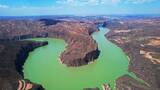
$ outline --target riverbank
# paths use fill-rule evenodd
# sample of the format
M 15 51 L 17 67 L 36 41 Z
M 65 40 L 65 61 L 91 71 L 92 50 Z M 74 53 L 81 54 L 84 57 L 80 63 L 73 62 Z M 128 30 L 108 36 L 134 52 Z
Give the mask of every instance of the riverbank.
M 122 25 L 114 25 L 114 23 L 112 23 L 113 25 L 108 27 L 112 29 L 107 35 L 106 33 L 106 38 L 107 38 L 114 43 L 123 49 L 124 52 L 128 55 L 130 59 L 129 66 L 129 71 L 133 72 L 140 78 L 147 82 L 146 86 L 148 86 L 144 88 L 143 89 L 141 85 L 134 83 L 127 84 L 128 82 L 129 77 L 124 76 L 118 79 L 117 82 L 117 89 L 125 88 L 129 87 L 132 88 L 136 88 L 136 90 L 158 90 L 160 85 L 159 86 L 160 77 L 159 79 L 160 72 L 158 68 L 160 63 L 159 62 L 160 58 L 158 57 L 159 55 L 160 45 L 159 43 L 160 39 L 158 39 L 160 35 L 159 32 L 159 28 L 158 30 L 159 25 L 158 21 L 156 19 L 154 20 L 150 19 L 144 20 L 146 19 L 139 20 L 139 22 L 136 21 L 138 20 L 133 20 L 131 21 L 123 19 L 122 20 L 120 19 L 119 21 L 115 21 L 116 24 L 122 21 L 123 21 L 124 24 Z M 129 22 L 128 27 L 124 26 Z M 150 20 L 153 23 L 149 23 Z M 129 28 L 129 26 L 132 26 L 132 28 Z M 134 25 L 137 24 L 137 26 Z M 150 53 L 149 55 L 147 54 Z

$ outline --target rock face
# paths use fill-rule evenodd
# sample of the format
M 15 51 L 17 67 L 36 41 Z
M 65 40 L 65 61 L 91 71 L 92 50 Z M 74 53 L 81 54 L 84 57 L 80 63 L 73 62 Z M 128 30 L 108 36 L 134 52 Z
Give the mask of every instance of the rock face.
M 20 84 L 19 83 L 20 80 L 22 80 L 24 81 L 25 84 L 23 85 L 27 85 L 30 84 L 32 86 L 30 90 L 44 90 L 42 86 L 31 82 L 27 80 L 23 80 L 23 74 L 22 69 L 24 63 L 30 51 L 31 51 L 38 47 L 42 46 L 47 45 L 47 42 L 37 42 L 21 41 L 0 41 L 0 89 L 3 90 L 17 90 Z
M 39 37 L 51 37 L 64 39 L 67 44 L 65 51 L 62 53 L 60 58 L 62 63 L 68 66 L 79 66 L 87 64 L 91 61 L 96 60 L 94 59 L 98 58 L 100 51 L 99 53 L 98 47 L 96 43 L 91 36 L 91 32 L 92 33 L 97 30 L 96 26 L 94 24 L 75 22 L 71 22 L 56 20 L 41 19 L 40 21 L 26 20 L 5 20 L 0 21 L 0 29 L 1 27 L 0 34 L 0 39 L 7 40 L 19 40 L 28 38 Z
M 61 33 L 65 33 L 64 34 L 48 35 L 51 36 L 55 36 L 59 38 L 63 38 L 66 41 L 67 45 L 65 50 L 61 55 L 61 62 L 67 65 L 68 66 L 79 66 L 87 64 L 91 61 L 96 60 L 94 59 L 98 58 L 100 51 L 99 53 L 98 47 L 96 43 L 90 35 L 90 33 L 92 32 L 88 31 L 93 29 L 89 26 L 84 25 L 86 24 L 72 23 L 61 23 L 49 28 L 54 29 L 55 27 L 55 30 L 51 30 Z M 59 29 L 59 27 L 63 28 L 65 29 Z M 96 30 L 94 27 L 93 30 L 95 29 Z
M 134 72 L 137 76 L 145 81 L 150 89 L 149 90 L 159 90 L 160 88 L 160 56 L 159 58 L 160 52 L 160 29 L 158 28 L 160 25 L 160 20 L 158 17 L 157 19 L 147 18 L 148 19 L 134 20 L 128 20 L 124 19 L 117 22 L 119 23 L 123 21 L 123 24 L 120 29 L 120 27 L 112 27 L 110 32 L 108 34 L 107 32 L 106 38 L 107 38 L 114 43 L 115 43 L 124 50 L 129 57 L 129 71 Z M 136 89 L 130 87 L 127 83 L 128 83 L 128 80 L 125 78 L 129 78 L 128 79 L 130 78 L 125 76 L 118 80 L 117 81 L 117 86 L 118 90 L 127 90 L 125 89 L 123 88 L 131 88 L 130 90 L 143 90 L 143 89 L 142 88 Z M 131 28 L 126 28 L 125 24 L 126 25 L 131 26 L 136 26 Z M 122 81 L 123 81 L 123 84 L 119 83 Z M 121 89 L 121 85 L 122 85 L 123 89 Z M 148 89 L 144 89 L 144 90 L 148 90 Z M 134 25 L 136 24 L 137 26 Z M 122 80 L 123 79 L 124 79 L 126 80 Z

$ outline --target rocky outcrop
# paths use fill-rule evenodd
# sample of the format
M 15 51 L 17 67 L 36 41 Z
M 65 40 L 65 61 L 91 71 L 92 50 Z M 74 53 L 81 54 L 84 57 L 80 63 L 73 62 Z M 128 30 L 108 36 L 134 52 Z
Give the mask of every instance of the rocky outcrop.
M 31 87 L 31 89 L 29 90 L 44 90 L 42 86 L 31 82 L 28 80 L 24 80 L 23 77 L 23 65 L 30 51 L 31 51 L 38 47 L 42 46 L 47 45 L 47 42 L 39 42 L 23 41 L 0 41 L 0 89 L 5 90 L 18 90 L 19 85 L 20 85 L 19 81 L 21 80 L 25 83 L 23 87 L 26 88 L 25 86 L 30 85 Z
M 160 29 L 158 28 L 156 28 L 160 26 L 160 22 L 156 20 L 158 19 L 152 20 L 148 20 L 148 17 L 147 20 L 143 19 L 139 20 L 139 23 L 138 20 L 132 21 L 129 20 L 127 23 L 123 22 L 124 25 L 135 26 L 132 24 L 136 24 L 138 26 L 136 27 L 135 27 L 123 29 L 123 26 L 122 29 L 116 27 L 114 28 L 112 27 L 110 32 L 106 34 L 106 38 L 107 38 L 111 41 L 116 44 L 121 48 L 122 48 L 124 52 L 128 55 L 129 59 L 129 70 L 130 72 L 134 72 L 137 76 L 145 81 L 150 89 L 148 90 L 158 90 L 160 89 L 160 82 L 159 84 L 160 78 L 160 57 L 159 59 L 160 52 L 160 43 L 159 45 L 160 39 Z M 143 90 L 142 88 L 138 89 L 131 88 L 131 86 L 128 86 L 128 80 L 122 80 L 127 84 L 121 84 L 125 88 L 129 87 L 132 89 L 130 90 Z M 119 90 L 125 90 L 123 89 L 119 89 L 122 87 L 118 84 L 117 83 Z M 121 80 L 129 77 L 124 76 Z M 122 81 L 117 81 L 117 82 L 121 82 Z M 149 27 L 148 29 L 145 28 Z M 143 89 L 146 90 L 147 90 L 149 89 Z M 153 27 L 150 27 L 151 25 Z M 143 28 L 138 28 L 141 27 Z M 123 21 L 125 21 L 124 19 Z
M 67 45 L 65 51 L 61 54 L 60 58 L 62 63 L 66 64 L 68 66 L 78 66 L 85 65 L 92 61 L 93 61 L 97 58 L 98 58 L 100 51 L 99 52 L 98 47 L 96 43 L 90 35 L 91 32 L 89 31 L 91 28 L 91 26 L 84 25 L 86 24 L 84 23 L 85 24 L 73 23 L 75 24 L 71 23 L 59 23 L 61 24 L 57 24 L 57 26 L 50 27 L 51 29 L 54 28 L 56 28 L 52 31 L 56 31 L 60 33 L 64 33 L 65 34 L 60 34 L 52 35 L 50 36 L 55 36 L 59 38 L 63 38 L 66 41 Z M 65 29 L 59 29 L 59 27 L 63 28 Z M 96 30 L 94 27 L 93 30 L 95 29 Z
M 29 38 L 40 37 L 44 37 L 59 38 L 64 39 L 67 44 L 65 51 L 61 54 L 60 58 L 62 63 L 68 66 L 79 66 L 88 64 L 89 62 L 94 60 L 97 58 L 98 58 L 100 52 L 96 43 L 91 36 L 91 33 L 95 32 L 97 29 L 95 25 L 94 24 L 75 22 L 70 22 L 58 20 L 42 19 L 37 21 L 27 20 L 5 20 L 0 22 L 0 29 L 1 27 L 0 35 L 0 39 L 7 40 L 19 40 Z

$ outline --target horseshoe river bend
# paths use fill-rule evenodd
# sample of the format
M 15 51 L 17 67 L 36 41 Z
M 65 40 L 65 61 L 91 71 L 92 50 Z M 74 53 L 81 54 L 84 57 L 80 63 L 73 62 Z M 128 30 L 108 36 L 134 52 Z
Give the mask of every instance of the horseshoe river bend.
M 61 64 L 59 58 L 60 54 L 64 51 L 66 45 L 64 41 L 65 40 L 60 39 L 50 38 L 35 38 L 31 40 L 42 41 L 48 41 L 48 45 L 41 47 L 40 47 L 29 53 L 29 55 L 23 67 L 24 76 L 25 78 L 30 80 L 33 82 L 40 84 L 47 90 L 83 90 L 83 88 L 90 88 L 97 87 L 101 89 L 102 90 L 102 85 L 106 83 L 109 84 L 112 89 L 115 90 L 115 80 L 119 77 L 125 74 L 134 75 L 128 72 L 128 59 L 124 52 L 118 47 L 114 44 L 107 40 L 105 36 L 104 36 L 109 30 L 106 28 L 99 27 L 100 31 L 93 33 L 92 36 L 97 43 L 98 43 L 98 47 L 100 51 L 100 55 L 98 59 L 91 63 L 90 64 L 78 67 L 66 67 L 65 65 Z

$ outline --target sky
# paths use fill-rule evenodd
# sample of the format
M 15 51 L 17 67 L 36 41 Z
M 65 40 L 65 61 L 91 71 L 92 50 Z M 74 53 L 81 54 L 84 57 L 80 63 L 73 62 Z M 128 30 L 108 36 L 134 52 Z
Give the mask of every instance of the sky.
M 79 15 L 83 16 L 88 15 L 100 15 L 125 14 L 160 14 L 160 0 L 0 0 L 0 16 L 24 16 L 43 15 Z

